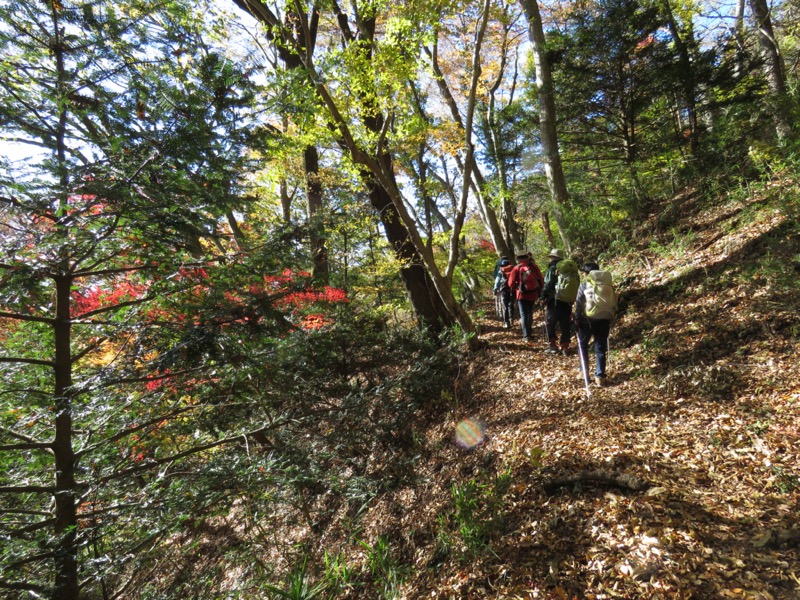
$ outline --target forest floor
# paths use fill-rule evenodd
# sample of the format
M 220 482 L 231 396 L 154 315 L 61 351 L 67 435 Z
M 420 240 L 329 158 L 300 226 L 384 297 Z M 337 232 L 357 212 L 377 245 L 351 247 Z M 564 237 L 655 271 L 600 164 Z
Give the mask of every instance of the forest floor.
M 418 485 L 389 494 L 367 516 L 368 529 L 413 552 L 414 569 L 401 588 L 400 598 L 702 598 L 800 599 L 800 327 L 797 285 L 800 257 L 795 209 L 768 186 L 746 201 L 707 207 L 690 193 L 657 208 L 636 234 L 641 242 L 624 260 L 609 266 L 620 283 L 624 309 L 611 331 L 608 388 L 585 387 L 578 356 L 546 355 L 541 311 L 534 318 L 541 334 L 535 343 L 523 344 L 518 329 L 503 329 L 489 301 L 480 323 L 486 348 L 475 356 L 465 357 L 455 385 L 454 411 L 426 432 L 426 455 L 418 463 Z M 454 443 L 457 423 L 466 418 L 485 423 L 485 441 L 467 450 Z
M 518 329 L 506 330 L 494 316 L 493 301 L 488 297 L 478 319 L 484 349 L 459 355 L 450 396 L 436 399 L 407 420 L 408 444 L 381 450 L 370 458 L 369 478 L 384 490 L 353 506 L 327 495 L 318 501 L 338 506 L 323 527 L 274 529 L 290 558 L 265 553 L 257 562 L 292 566 L 291 549 L 310 548 L 314 565 L 300 580 L 328 580 L 327 592 L 318 596 L 301 586 L 275 597 L 482 599 L 712 599 L 787 600 L 800 598 L 800 230 L 798 221 L 797 182 L 775 182 L 751 191 L 745 198 L 709 202 L 699 193 L 686 193 L 656 207 L 637 225 L 628 251 L 607 267 L 620 285 L 622 311 L 611 331 L 608 387 L 585 387 L 577 354 L 549 356 L 543 334 L 533 343 L 523 343 Z M 218 558 L 232 597 L 264 597 L 245 592 L 247 565 L 235 570 L 223 556 L 238 540 L 228 533 L 204 542 L 206 560 L 192 564 L 207 573 Z M 459 422 L 483 423 L 483 440 L 469 449 L 455 442 Z M 230 514 L 230 528 L 247 538 L 239 513 Z M 540 332 L 542 312 L 534 322 Z

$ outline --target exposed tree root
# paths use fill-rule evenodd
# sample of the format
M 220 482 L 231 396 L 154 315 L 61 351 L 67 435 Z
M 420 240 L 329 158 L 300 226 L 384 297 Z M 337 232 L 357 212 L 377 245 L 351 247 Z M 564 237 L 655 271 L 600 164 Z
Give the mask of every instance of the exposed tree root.
M 628 473 L 615 473 L 603 471 L 582 471 L 576 475 L 562 478 L 554 479 L 543 482 L 543 486 L 548 493 L 552 493 L 561 487 L 573 486 L 577 484 L 591 484 L 615 487 L 632 491 L 644 491 L 652 485 L 648 482 Z

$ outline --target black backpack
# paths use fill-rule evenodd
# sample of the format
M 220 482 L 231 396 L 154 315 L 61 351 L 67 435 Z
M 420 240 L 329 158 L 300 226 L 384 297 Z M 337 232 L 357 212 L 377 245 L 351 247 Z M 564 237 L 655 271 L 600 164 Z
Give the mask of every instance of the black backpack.
M 511 298 L 513 291 L 508 283 L 508 274 L 501 271 L 500 274 L 500 283 L 498 288 L 498 292 L 503 298 L 507 299 Z

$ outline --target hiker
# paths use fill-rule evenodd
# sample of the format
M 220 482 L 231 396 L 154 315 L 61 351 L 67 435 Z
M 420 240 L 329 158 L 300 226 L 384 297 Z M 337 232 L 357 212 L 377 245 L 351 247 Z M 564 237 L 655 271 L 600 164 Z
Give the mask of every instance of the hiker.
M 571 323 L 572 305 L 575 301 L 580 283 L 577 265 L 571 260 L 565 259 L 564 254 L 560 249 L 552 249 L 548 256 L 550 262 L 544 277 L 544 284 L 542 292 L 542 301 L 545 308 L 546 330 L 549 344 L 546 353 L 568 355 L 571 336 Z M 556 329 L 561 331 L 558 339 Z
M 594 381 L 597 386 L 604 387 L 607 383 L 606 367 L 610 327 L 618 308 L 617 297 L 612 281 L 611 272 L 601 271 L 597 263 L 588 262 L 581 266 L 581 271 L 585 276 L 584 281 L 580 284 L 575 305 L 575 321 L 579 351 L 582 357 L 582 369 L 588 369 L 588 351 L 590 342 L 593 337 L 596 361 Z M 583 374 L 588 378 L 588 372 Z
M 509 285 L 514 292 L 518 303 L 519 309 L 523 341 L 530 342 L 532 338 L 532 327 L 533 307 L 540 294 L 543 284 L 542 274 L 537 264 L 528 254 L 519 254 L 516 258 L 519 263 L 512 269 L 508 279 Z
M 501 305 L 502 317 L 506 329 L 512 328 L 514 294 L 508 283 L 508 279 L 515 266 L 506 258 L 502 258 L 500 268 L 497 273 L 494 284 L 493 292 L 496 297 L 499 293 Z
M 496 279 L 500 270 L 503 265 L 503 261 L 506 261 L 506 264 L 509 264 L 511 262 L 507 256 L 503 255 L 496 261 L 494 266 L 493 277 Z

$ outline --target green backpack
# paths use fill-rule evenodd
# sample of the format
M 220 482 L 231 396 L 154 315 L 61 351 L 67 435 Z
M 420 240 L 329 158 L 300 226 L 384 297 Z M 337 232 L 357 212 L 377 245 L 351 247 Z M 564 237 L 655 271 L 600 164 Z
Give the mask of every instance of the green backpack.
M 611 272 L 598 270 L 589 272 L 587 283 L 585 287 L 585 313 L 587 317 L 594 319 L 613 320 L 616 314 L 618 307 L 618 302 L 616 292 L 613 285 Z
M 565 259 L 557 263 L 557 270 L 558 276 L 556 284 L 556 300 L 569 303 L 574 303 L 577 297 L 580 280 L 578 267 L 576 263 L 569 259 Z

